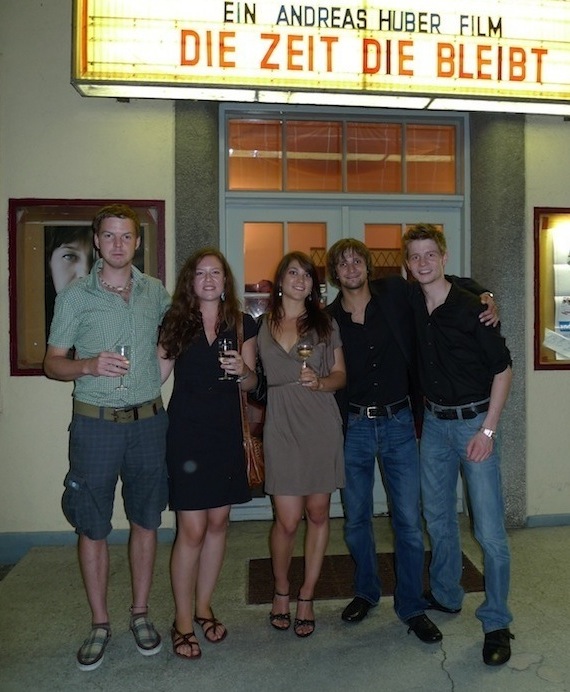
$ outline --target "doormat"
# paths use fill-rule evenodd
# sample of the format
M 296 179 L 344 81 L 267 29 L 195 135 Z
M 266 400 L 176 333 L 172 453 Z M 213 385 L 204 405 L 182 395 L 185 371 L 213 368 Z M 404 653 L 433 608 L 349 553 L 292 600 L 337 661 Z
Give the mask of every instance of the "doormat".
M 315 590 L 314 598 L 323 600 L 336 599 L 350 599 L 354 597 L 353 587 L 354 565 L 351 555 L 325 555 L 320 577 Z M 270 558 L 249 559 L 248 604 L 258 604 L 271 603 L 273 595 L 273 578 Z M 394 553 L 378 553 L 378 564 L 383 596 L 393 596 L 395 583 L 394 562 Z M 463 565 L 462 586 L 466 592 L 484 591 L 484 577 L 466 555 L 462 553 Z M 300 556 L 292 557 L 290 572 L 290 594 L 297 594 L 302 583 L 304 558 Z M 432 553 L 428 550 L 425 554 L 424 575 L 424 589 L 429 587 L 428 568 Z

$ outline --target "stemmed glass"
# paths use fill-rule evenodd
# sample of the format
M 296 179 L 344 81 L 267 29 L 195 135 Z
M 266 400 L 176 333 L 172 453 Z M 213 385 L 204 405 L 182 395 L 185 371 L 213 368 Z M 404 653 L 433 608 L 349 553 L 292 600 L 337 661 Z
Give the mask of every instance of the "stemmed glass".
M 218 338 L 218 347 L 219 357 L 220 361 L 227 357 L 227 351 L 233 350 L 234 347 L 232 339 L 228 338 Z M 226 381 L 232 379 L 225 370 L 223 376 L 218 377 L 218 380 Z
M 308 358 L 312 355 L 313 349 L 313 343 L 305 341 L 301 341 L 296 346 L 298 356 L 303 360 L 302 367 L 303 369 L 307 368 L 307 362 Z
M 117 345 L 115 348 L 115 352 L 116 352 L 129 361 L 131 357 L 131 349 L 130 345 Z M 124 390 L 128 388 L 124 383 L 124 376 L 122 373 L 120 377 L 120 382 L 116 389 L 117 390 Z

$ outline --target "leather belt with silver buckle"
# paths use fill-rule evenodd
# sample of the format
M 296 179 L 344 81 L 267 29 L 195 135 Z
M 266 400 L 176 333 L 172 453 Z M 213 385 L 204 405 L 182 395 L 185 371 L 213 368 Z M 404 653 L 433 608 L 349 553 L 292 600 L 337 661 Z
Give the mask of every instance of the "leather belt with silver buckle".
M 410 406 L 409 398 L 406 398 L 392 404 L 385 405 L 363 406 L 357 404 L 349 403 L 349 412 L 371 419 L 386 416 L 391 417 L 396 413 Z

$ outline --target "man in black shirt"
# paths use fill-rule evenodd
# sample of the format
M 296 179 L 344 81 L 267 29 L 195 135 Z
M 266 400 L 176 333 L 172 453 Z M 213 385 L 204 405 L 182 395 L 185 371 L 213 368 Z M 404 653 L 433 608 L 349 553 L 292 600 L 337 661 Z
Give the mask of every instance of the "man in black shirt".
M 436 642 L 442 639 L 441 632 L 425 614 L 428 603 L 422 596 L 424 548 L 420 506 L 420 475 L 416 433 L 410 400 L 415 362 L 415 336 L 409 286 L 403 278 L 398 276 L 369 281 L 372 264 L 370 253 L 364 244 L 354 239 L 345 239 L 333 244 L 326 256 L 328 280 L 342 291 L 327 309 L 340 326 L 347 369 L 346 402 L 338 401 L 347 416 L 345 448 L 346 485 L 342 493 L 345 516 L 344 537 L 355 564 L 355 597 L 342 612 L 343 621 L 360 622 L 380 599 L 381 591 L 372 521 L 375 460 L 380 458 L 395 536 L 396 582 L 394 605 L 396 613 L 423 642 Z M 479 286 L 465 279 L 479 293 Z
M 498 328 L 486 328 L 480 322 L 481 306 L 476 298 L 447 280 L 443 272 L 447 257 L 445 235 L 427 223 L 410 228 L 403 238 L 407 266 L 416 281 L 412 303 L 419 346 L 419 367 L 421 387 L 427 401 L 420 447 L 420 460 L 423 509 L 432 548 L 429 598 L 433 607 L 449 612 L 460 612 L 464 593 L 460 583 L 462 567 L 459 527 L 456 509 L 456 488 L 460 467 L 466 480 L 475 535 L 483 551 L 485 571 L 485 601 L 476 611 L 484 632 L 483 661 L 489 665 L 502 665 L 511 656 L 509 623 L 513 620 L 507 604 L 510 576 L 510 555 L 505 527 L 499 456 L 495 441 L 499 419 L 510 389 L 512 374 L 510 353 Z

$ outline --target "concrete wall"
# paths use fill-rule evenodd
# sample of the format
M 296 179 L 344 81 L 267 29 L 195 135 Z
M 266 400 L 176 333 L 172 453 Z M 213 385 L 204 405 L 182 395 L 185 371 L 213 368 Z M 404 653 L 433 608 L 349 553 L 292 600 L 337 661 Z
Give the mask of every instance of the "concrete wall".
M 526 420 L 526 347 L 524 335 L 529 321 L 525 312 L 524 276 L 525 258 L 525 124 L 524 116 L 499 114 L 472 114 L 470 118 L 471 132 L 471 248 L 472 274 L 485 286 L 491 287 L 496 295 L 502 319 L 502 330 L 513 357 L 513 383 L 510 396 L 501 419 L 501 442 L 503 482 L 507 523 L 511 526 L 523 526 L 526 519 L 526 481 L 527 473 L 526 426 L 521 426 L 519 422 Z
M 176 270 L 180 269 L 185 259 L 193 252 L 203 247 L 210 246 L 219 247 L 219 160 L 218 103 L 178 101 L 175 107 L 176 116 L 175 121 L 175 181 L 177 230 L 176 253 Z

